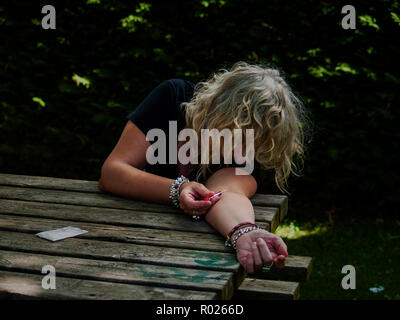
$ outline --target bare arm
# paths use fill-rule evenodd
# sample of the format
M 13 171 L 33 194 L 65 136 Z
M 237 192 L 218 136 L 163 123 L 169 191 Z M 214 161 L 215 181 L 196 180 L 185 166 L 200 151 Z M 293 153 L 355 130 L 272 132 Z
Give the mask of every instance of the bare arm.
M 150 145 L 142 131 L 132 122 L 128 121 L 117 144 L 103 165 L 99 182 L 99 189 L 122 196 L 151 202 L 166 203 L 171 203 L 169 196 L 171 185 L 174 180 L 146 172 L 142 170 L 146 164 L 146 153 L 147 149 Z M 215 201 L 197 201 L 193 195 L 198 194 L 201 196 L 210 196 L 214 194 L 203 185 L 195 182 L 184 183 L 187 191 L 180 198 L 180 203 L 182 208 L 186 213 L 193 214 L 194 210 L 201 212 L 205 212 Z
M 218 171 L 206 181 L 206 185 L 209 189 L 215 191 L 224 190 L 225 192 L 220 198 L 208 211 L 205 220 L 225 237 L 229 234 L 233 227 L 242 222 L 255 222 L 254 210 L 249 198 L 253 196 L 257 188 L 257 184 L 254 178 L 250 175 L 235 175 L 235 168 L 226 168 Z M 255 230 L 241 236 L 237 241 L 237 258 L 247 272 L 251 273 L 265 265 L 270 265 L 273 261 L 277 267 L 284 267 L 287 254 L 287 247 L 281 238 L 265 230 Z
M 184 183 L 181 188 L 180 203 L 183 210 L 191 215 L 195 211 L 199 212 L 208 210 L 206 217 L 207 222 L 223 235 L 226 236 L 234 226 L 241 222 L 246 221 L 254 222 L 254 213 L 252 205 L 249 199 L 256 191 L 257 185 L 253 177 L 248 175 L 241 176 L 235 175 L 233 168 L 227 168 L 218 171 L 206 182 L 206 186 L 195 182 Z M 146 150 L 150 145 L 141 131 L 136 125 L 128 121 L 117 144 L 103 165 L 99 182 L 99 189 L 123 196 L 148 201 L 163 203 L 170 203 L 169 192 L 173 180 L 142 171 L 146 164 Z M 241 264 L 250 272 L 269 261 L 274 261 L 279 265 L 283 266 L 286 253 L 286 247 L 280 238 L 266 231 L 253 231 L 240 237 L 237 243 L 238 248 L 237 257 Z M 211 201 L 196 201 L 193 195 L 209 196 L 220 190 L 226 191 L 222 197 L 217 197 Z M 256 240 L 259 247 L 253 248 Z M 267 244 L 272 246 L 268 249 Z
M 146 164 L 146 151 L 150 144 L 146 139 L 142 131 L 134 124 L 130 121 L 128 121 L 117 144 L 102 166 L 99 184 L 100 190 L 109 192 L 123 196 L 148 201 L 152 201 L 162 203 L 170 203 L 169 192 L 173 180 L 142 171 Z
M 226 168 L 218 171 L 206 181 L 206 185 L 210 190 L 217 192 L 221 190 L 225 191 L 224 193 L 218 202 L 210 208 L 206 216 L 206 221 L 224 236 L 226 237 L 233 227 L 242 222 L 248 221 L 254 223 L 254 212 L 253 207 L 249 199 L 253 196 L 257 188 L 257 184 L 254 178 L 250 175 L 235 175 L 235 168 Z

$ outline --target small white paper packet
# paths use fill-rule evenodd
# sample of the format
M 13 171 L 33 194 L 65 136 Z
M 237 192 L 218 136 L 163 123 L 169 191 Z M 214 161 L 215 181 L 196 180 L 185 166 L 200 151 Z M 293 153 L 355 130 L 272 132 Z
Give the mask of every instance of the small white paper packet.
M 83 230 L 79 228 L 69 226 L 67 227 L 41 232 L 36 234 L 37 236 L 54 242 L 55 241 L 61 240 L 72 237 L 82 234 L 86 233 L 89 231 Z

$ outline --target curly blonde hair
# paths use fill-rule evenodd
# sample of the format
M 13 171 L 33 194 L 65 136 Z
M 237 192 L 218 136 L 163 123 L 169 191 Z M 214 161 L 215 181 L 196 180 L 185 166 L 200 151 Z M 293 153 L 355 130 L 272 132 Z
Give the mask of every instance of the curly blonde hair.
M 305 112 L 302 101 L 295 95 L 278 70 L 258 64 L 252 65 L 239 60 L 230 70 L 222 69 L 215 73 L 206 81 L 197 83 L 193 97 L 189 102 L 181 103 L 181 108 L 185 109 L 186 124 L 196 132 L 199 138 L 202 130 L 214 128 L 220 130 L 225 128 L 232 129 L 254 129 L 254 157 L 263 169 L 275 169 L 275 183 L 281 192 L 286 192 L 287 179 L 291 173 L 298 176 L 297 167 L 293 160 L 295 155 L 303 164 L 304 146 L 304 133 L 302 125 L 305 120 Z M 197 178 L 201 175 L 205 178 L 210 169 L 210 164 L 200 164 Z

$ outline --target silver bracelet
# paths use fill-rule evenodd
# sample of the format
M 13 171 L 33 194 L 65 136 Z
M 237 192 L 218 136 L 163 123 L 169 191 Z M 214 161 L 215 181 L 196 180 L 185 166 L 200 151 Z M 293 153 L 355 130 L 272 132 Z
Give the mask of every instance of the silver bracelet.
M 236 250 L 236 243 L 240 236 L 251 231 L 261 229 L 259 226 L 249 226 L 251 227 L 247 227 L 239 229 L 239 230 L 231 242 L 231 245 L 228 238 L 225 242 L 225 247 L 231 247 Z
M 183 183 L 188 182 L 189 182 L 189 179 L 182 175 L 181 176 L 174 180 L 171 186 L 170 190 L 169 199 L 171 199 L 173 203 L 176 207 L 180 208 L 179 201 L 180 189 Z

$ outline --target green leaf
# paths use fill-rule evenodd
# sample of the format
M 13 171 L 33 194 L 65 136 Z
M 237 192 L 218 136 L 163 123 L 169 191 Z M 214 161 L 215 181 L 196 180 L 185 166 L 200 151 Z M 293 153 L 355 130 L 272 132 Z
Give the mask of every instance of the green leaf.
M 357 71 L 351 67 L 350 66 L 348 63 L 338 63 L 338 64 L 335 69 L 337 71 L 341 71 L 346 73 L 357 74 Z
M 107 102 L 107 107 L 112 108 L 120 108 L 124 107 L 120 104 L 114 101 L 111 100 Z
M 136 23 L 144 23 L 148 21 L 142 17 L 134 15 L 130 15 L 120 20 L 121 22 L 121 26 L 126 29 L 129 31 L 127 32 L 132 32 L 136 31 Z
M 336 107 L 336 104 L 334 102 L 328 101 L 323 101 L 325 102 L 321 102 L 321 105 L 325 107 L 326 108 L 331 108 Z
M 38 26 L 42 25 L 41 24 L 41 22 L 37 19 L 35 18 L 31 20 L 32 24 Z
M 76 84 L 78 86 L 81 84 L 87 88 L 91 87 L 90 86 L 90 80 L 86 78 L 80 76 L 76 74 L 74 74 L 72 78 L 72 79 Z
M 37 97 L 33 97 L 32 100 L 32 101 L 37 102 L 43 109 L 46 105 L 46 104 L 41 98 Z
M 135 11 L 136 13 L 145 12 L 149 12 L 151 7 L 151 4 L 147 3 L 139 3 L 139 7 L 138 8 L 137 7 Z
M 321 50 L 320 48 L 314 48 L 316 49 L 311 49 L 307 50 L 307 54 L 312 57 L 316 57 L 317 55 Z
M 400 27 L 400 18 L 396 13 L 392 12 L 390 13 L 392 18 L 394 22 L 398 24 Z
M 359 15 L 359 20 L 360 20 L 362 25 L 369 26 L 375 28 L 377 30 L 381 29 L 380 28 L 376 23 L 376 19 L 368 15 L 361 15 L 360 17 Z

